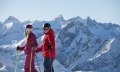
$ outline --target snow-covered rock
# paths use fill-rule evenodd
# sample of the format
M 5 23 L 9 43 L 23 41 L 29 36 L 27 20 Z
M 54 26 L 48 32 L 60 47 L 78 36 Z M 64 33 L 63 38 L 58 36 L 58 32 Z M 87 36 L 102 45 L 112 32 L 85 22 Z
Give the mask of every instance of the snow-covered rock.
M 24 31 L 25 25 L 29 24 L 33 25 L 34 29 L 34 31 L 33 31 L 37 36 L 38 39 L 37 40 L 39 44 L 41 41 L 41 37 L 42 39 L 43 32 L 42 28 L 44 23 L 48 22 L 50 23 L 52 28 L 54 29 L 55 33 L 55 34 L 59 34 L 58 33 L 61 29 L 62 28 L 61 24 L 55 21 L 43 21 L 41 22 L 37 20 L 32 22 L 30 21 L 20 22 L 19 20 L 12 16 L 9 17 L 9 18 L 4 21 L 6 22 L 1 23 L 0 26 L 0 72 L 15 72 L 16 64 L 16 54 L 18 53 L 18 63 L 17 72 L 23 72 L 24 70 L 23 68 L 24 64 L 25 56 L 24 52 L 18 52 L 16 51 L 16 47 L 19 46 L 23 46 L 25 42 L 25 36 Z M 55 59 L 54 64 L 55 72 L 71 72 L 65 68 L 56 60 Z M 42 72 L 43 72 L 44 67 L 43 66 L 43 56 L 42 58 L 41 54 L 37 54 L 38 58 L 38 62 L 37 60 L 35 60 L 36 68 L 39 72 L 38 65 L 37 65 L 39 60 L 40 63 L 40 67 Z
M 52 28 L 54 29 L 56 38 L 56 49 L 57 57 L 54 63 L 55 72 L 68 72 L 73 71 L 78 72 L 78 71 L 82 72 L 87 71 L 109 72 L 119 72 L 120 70 L 120 26 L 115 24 L 109 23 L 99 23 L 89 17 L 86 18 L 88 19 L 83 19 L 78 16 L 67 20 L 64 19 L 62 15 L 59 15 L 59 16 L 50 21 L 38 21 L 40 20 L 33 21 L 29 21 L 21 22 L 17 19 L 15 17 L 11 16 L 4 21 L 5 22 L 0 22 L 0 72 L 14 72 L 16 63 L 16 47 L 19 45 L 23 46 L 24 44 L 25 37 L 24 30 L 25 25 L 29 24 L 33 25 L 34 30 L 33 31 L 37 36 L 38 39 L 37 40 L 39 44 L 40 45 L 43 34 L 42 27 L 44 23 L 48 22 L 50 23 Z M 23 69 L 24 61 L 25 57 L 24 52 L 18 52 L 19 57 L 18 64 L 18 71 L 22 72 L 24 71 Z M 41 55 L 42 54 L 37 54 L 38 58 L 40 65 L 41 70 L 43 71 L 43 59 Z M 38 65 L 37 67 L 38 62 L 36 59 L 35 61 L 36 67 L 38 70 Z
M 57 51 L 57 60 L 66 68 L 73 71 L 89 71 L 108 72 L 118 72 L 120 71 L 119 66 L 120 68 L 120 47 L 118 41 L 119 43 L 120 37 L 120 30 L 119 32 L 120 27 L 119 25 L 108 23 L 99 23 L 94 20 L 93 20 L 89 17 L 86 18 L 88 19 L 81 19 L 80 17 L 76 17 L 71 19 L 70 18 L 67 22 L 66 20 L 66 26 L 62 29 L 58 35 L 56 42 L 58 44 L 56 45 Z M 115 56 L 115 60 L 114 58 Z

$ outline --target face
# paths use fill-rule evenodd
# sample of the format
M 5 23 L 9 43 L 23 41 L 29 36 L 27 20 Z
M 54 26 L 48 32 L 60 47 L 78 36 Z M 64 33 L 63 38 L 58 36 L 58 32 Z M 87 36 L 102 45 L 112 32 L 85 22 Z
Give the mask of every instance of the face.
M 25 30 L 25 34 L 28 35 L 31 33 L 32 29 L 26 28 Z
M 48 33 L 50 29 L 51 28 L 46 27 L 42 30 L 44 30 L 44 33 Z

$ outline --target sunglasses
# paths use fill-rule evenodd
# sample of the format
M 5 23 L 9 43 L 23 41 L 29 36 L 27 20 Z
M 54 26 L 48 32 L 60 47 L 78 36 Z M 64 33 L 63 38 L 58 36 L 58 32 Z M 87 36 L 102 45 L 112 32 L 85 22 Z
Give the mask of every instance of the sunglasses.
M 42 28 L 45 30 L 49 30 L 49 28 L 47 26 L 46 28 Z
M 33 29 L 26 28 L 25 31 L 27 32 L 31 32 Z

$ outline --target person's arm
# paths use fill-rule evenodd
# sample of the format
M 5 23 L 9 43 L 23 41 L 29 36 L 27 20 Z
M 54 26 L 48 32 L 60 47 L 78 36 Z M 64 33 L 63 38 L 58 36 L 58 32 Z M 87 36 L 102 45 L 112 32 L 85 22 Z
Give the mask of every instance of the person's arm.
M 24 45 L 23 47 L 17 46 L 17 50 L 23 51 L 25 47 Z
M 19 49 L 22 51 L 23 51 L 25 47 L 26 46 L 24 46 Z
M 41 45 L 38 49 L 37 47 L 37 51 L 40 52 L 44 49 L 43 48 L 42 46 L 44 45 Z
M 54 48 L 55 44 L 55 38 L 54 33 L 52 33 L 48 35 L 48 41 L 47 45 L 48 49 L 50 49 Z

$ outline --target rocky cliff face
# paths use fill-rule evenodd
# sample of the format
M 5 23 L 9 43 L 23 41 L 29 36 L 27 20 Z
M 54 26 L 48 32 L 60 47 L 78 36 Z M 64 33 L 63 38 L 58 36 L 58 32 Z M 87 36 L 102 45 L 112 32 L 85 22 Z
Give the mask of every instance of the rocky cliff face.
M 89 17 L 86 19 L 82 19 L 78 17 L 75 18 L 73 18 L 67 21 L 67 25 L 62 29 L 58 35 L 56 42 L 57 42 L 56 49 L 57 47 L 57 60 L 64 66 L 69 69 L 73 71 L 105 71 L 103 72 L 108 71 L 113 72 L 111 71 L 116 71 L 116 72 L 120 70 L 119 68 L 120 66 L 120 52 L 119 54 L 120 48 L 119 44 L 120 36 L 120 30 L 119 32 L 120 26 L 114 24 L 108 23 L 98 23 L 94 20 L 90 19 L 90 17 Z
M 25 36 L 24 32 L 24 28 L 26 24 L 30 24 L 33 25 L 34 29 L 33 33 L 34 32 L 37 36 L 39 45 L 41 41 L 41 37 L 43 34 L 42 27 L 45 22 L 49 22 L 54 30 L 55 31 L 56 41 L 56 47 L 57 59 L 54 64 L 56 69 L 54 70 L 57 72 L 71 72 L 68 70 L 77 71 L 89 71 L 108 72 L 119 72 L 120 70 L 120 26 L 115 24 L 109 23 L 99 23 L 89 17 L 87 19 L 83 19 L 79 17 L 75 17 L 68 20 L 64 20 L 63 16 L 58 16 L 58 17 L 51 21 L 37 21 L 39 20 L 33 21 L 29 21 L 21 22 L 17 19 L 15 17 L 11 16 L 3 22 L 0 22 L 0 71 L 9 72 L 9 71 L 13 72 L 14 70 L 16 58 L 16 49 L 15 49 L 17 45 L 21 45 L 24 44 L 24 39 L 23 39 Z M 19 53 L 20 58 L 18 66 L 18 68 L 20 72 L 23 71 L 24 55 L 22 52 L 20 55 Z M 40 62 L 42 63 L 42 57 L 40 57 Z M 41 65 L 42 68 L 42 64 Z

